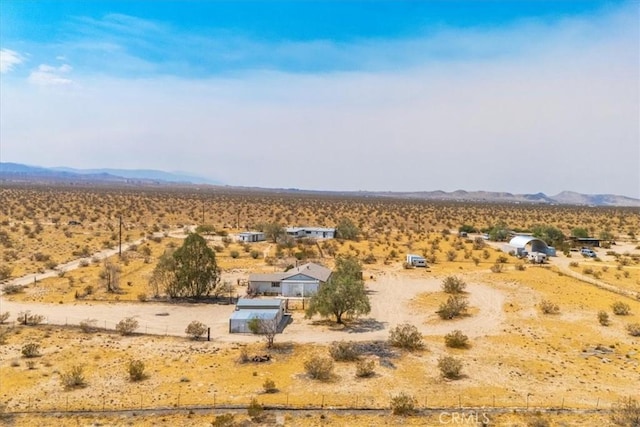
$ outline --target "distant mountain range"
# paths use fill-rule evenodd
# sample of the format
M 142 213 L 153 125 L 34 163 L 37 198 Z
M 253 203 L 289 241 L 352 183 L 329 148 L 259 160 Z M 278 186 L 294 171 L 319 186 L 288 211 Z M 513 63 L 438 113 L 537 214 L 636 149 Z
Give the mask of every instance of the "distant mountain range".
M 186 173 L 172 173 L 156 170 L 94 169 L 76 169 L 64 167 L 47 168 L 14 163 L 0 163 L 0 182 L 16 182 L 73 184 L 133 185 L 224 185 L 219 182 Z M 593 195 L 564 191 L 554 196 L 548 196 L 543 193 L 529 194 L 514 194 L 506 192 L 469 191 L 459 190 L 451 192 L 437 191 L 405 192 L 354 192 L 316 191 L 292 189 L 268 189 L 253 188 L 249 190 L 276 192 L 287 192 L 303 194 L 332 194 L 348 196 L 373 197 L 384 197 L 421 200 L 464 201 L 503 203 L 562 204 L 571 205 L 640 207 L 640 199 L 610 194 L 599 194 Z
M 145 184 L 168 184 L 172 183 L 220 185 L 222 183 L 202 177 L 184 173 L 172 173 L 156 170 L 97 169 L 76 169 L 65 167 L 46 168 L 15 163 L 0 163 L 0 180 L 53 181 L 59 182 L 72 181 L 106 183 Z

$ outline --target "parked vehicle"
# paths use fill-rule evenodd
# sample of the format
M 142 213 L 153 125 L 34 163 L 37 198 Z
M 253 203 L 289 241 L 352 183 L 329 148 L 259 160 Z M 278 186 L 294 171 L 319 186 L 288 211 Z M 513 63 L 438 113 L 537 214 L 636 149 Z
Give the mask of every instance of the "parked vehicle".
M 597 257 L 597 255 L 596 253 L 593 249 L 589 248 L 582 248 L 580 252 L 583 256 L 593 258 Z
M 421 256 L 417 255 L 409 254 L 406 258 L 406 263 L 415 267 L 425 267 L 427 266 L 425 258 Z
M 540 264 L 541 264 L 545 263 L 547 259 L 547 255 L 545 253 L 539 252 L 532 252 L 527 255 L 528 259 L 531 263 Z

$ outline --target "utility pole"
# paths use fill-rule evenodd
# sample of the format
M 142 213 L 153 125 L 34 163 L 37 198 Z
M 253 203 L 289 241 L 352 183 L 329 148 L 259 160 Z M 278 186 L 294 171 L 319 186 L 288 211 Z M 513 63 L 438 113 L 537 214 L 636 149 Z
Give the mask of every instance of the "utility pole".
M 120 213 L 119 218 L 119 256 L 121 259 L 122 251 L 122 216 Z
M 205 201 L 203 197 L 202 204 L 202 225 L 206 224 L 205 223 Z

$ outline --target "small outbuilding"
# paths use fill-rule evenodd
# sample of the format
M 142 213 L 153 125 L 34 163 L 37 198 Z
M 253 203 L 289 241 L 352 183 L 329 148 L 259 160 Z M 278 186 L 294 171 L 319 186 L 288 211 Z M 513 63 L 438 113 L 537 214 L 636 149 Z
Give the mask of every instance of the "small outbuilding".
M 265 233 L 263 232 L 251 231 L 245 231 L 247 232 L 242 232 L 238 234 L 238 241 L 247 243 L 263 241 L 265 240 Z
M 229 333 L 251 333 L 249 326 L 252 319 L 257 319 L 275 322 L 279 326 L 285 314 L 284 300 L 274 299 L 244 299 L 240 298 L 236 305 L 236 309 L 229 318 Z

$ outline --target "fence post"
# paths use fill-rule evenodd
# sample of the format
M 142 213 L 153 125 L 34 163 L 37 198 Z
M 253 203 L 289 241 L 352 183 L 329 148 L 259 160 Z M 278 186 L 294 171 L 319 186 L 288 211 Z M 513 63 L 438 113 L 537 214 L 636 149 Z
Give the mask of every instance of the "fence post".
M 561 410 L 564 409 L 564 396 L 562 399 Z
M 177 403 L 176 407 L 179 408 L 180 406 L 180 390 L 178 393 L 177 399 Z
M 596 410 L 598 410 L 599 402 L 599 397 L 598 397 L 596 405 Z
M 321 408 L 324 408 L 324 397 L 325 397 L 323 393 L 322 398 Z

